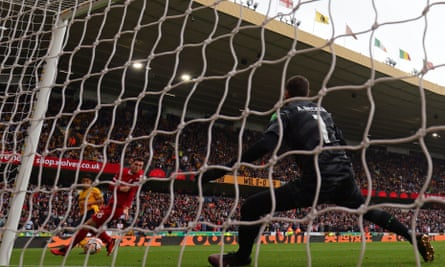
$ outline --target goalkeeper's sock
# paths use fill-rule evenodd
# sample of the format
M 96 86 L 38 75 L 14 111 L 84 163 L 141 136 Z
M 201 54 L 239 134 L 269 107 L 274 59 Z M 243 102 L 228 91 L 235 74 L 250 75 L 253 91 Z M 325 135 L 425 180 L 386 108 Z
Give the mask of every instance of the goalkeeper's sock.
M 407 227 L 394 217 L 393 216 L 389 216 L 391 217 L 388 220 L 386 229 L 387 229 L 401 236 L 402 236 L 411 243 L 412 243 L 412 238 L 410 233 Z
M 401 222 L 384 210 L 377 209 L 375 210 L 369 210 L 364 216 L 364 218 L 372 222 L 373 222 L 383 228 L 403 237 L 412 243 L 412 239 L 407 227 L 401 223 Z
M 243 225 L 238 228 L 240 228 L 239 235 L 239 248 L 237 252 L 237 255 L 241 258 L 246 259 L 250 257 L 255 239 L 257 236 L 260 229 L 260 227 L 256 225 L 250 226 L 245 226 Z

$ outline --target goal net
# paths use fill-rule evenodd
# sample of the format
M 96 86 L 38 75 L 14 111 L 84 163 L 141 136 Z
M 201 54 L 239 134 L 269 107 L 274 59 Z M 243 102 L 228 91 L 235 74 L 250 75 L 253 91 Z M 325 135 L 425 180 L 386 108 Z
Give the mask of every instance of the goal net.
M 287 78 L 297 74 L 305 75 L 311 82 L 311 100 L 329 110 L 349 143 L 345 148 L 353 159 L 358 184 L 367 200 L 363 209 L 353 210 L 327 205 L 276 213 L 273 208 L 262 220 L 262 232 L 257 240 L 253 261 L 260 266 L 261 250 L 267 243 L 294 242 L 307 244 L 305 264 L 312 265 L 313 260 L 309 244 L 315 240 L 339 242 L 343 232 L 350 232 L 362 246 L 356 261 L 358 266 L 365 261 L 366 242 L 372 240 L 401 240 L 362 220 L 360 214 L 369 209 L 382 207 L 399 216 L 412 231 L 431 233 L 432 238 L 441 239 L 445 185 L 445 160 L 443 136 L 445 128 L 443 54 L 441 48 L 440 16 L 445 10 L 445 1 L 394 1 L 410 7 L 397 12 L 385 1 L 376 0 L 358 4 L 353 1 L 308 1 L 134 0 L 21 1 L 7 0 L 0 2 L 0 135 L 2 140 L 0 155 L 0 265 L 109 266 L 150 265 L 155 247 L 173 244 L 180 248 L 167 265 L 206 265 L 206 258 L 194 259 L 188 252 L 188 245 L 215 245 L 214 252 L 229 252 L 236 243 L 238 226 L 249 224 L 240 220 L 240 207 L 247 196 L 268 189 L 274 199 L 273 189 L 299 177 L 293 156 L 310 153 L 315 156 L 325 148 L 320 147 L 313 151 L 277 151 L 256 162 L 238 164 L 225 176 L 208 184 L 201 183 L 202 174 L 211 169 L 226 168 L 223 164 L 239 156 L 259 138 L 270 118 L 285 105 L 283 88 Z M 101 189 L 106 202 L 114 193 L 108 189 L 114 175 L 134 157 L 143 157 L 146 161 L 142 180 L 128 217 L 108 221 L 104 230 L 119 239 L 119 244 L 105 264 L 93 255 L 55 257 L 48 252 L 50 248 L 68 244 L 86 218 L 79 210 L 78 193 L 82 188 L 81 179 L 88 174 L 93 177 L 93 185 Z M 133 246 L 143 248 L 134 260 L 123 256 L 123 250 Z M 416 264 L 421 260 L 413 248 Z M 29 252 L 39 248 L 37 256 Z

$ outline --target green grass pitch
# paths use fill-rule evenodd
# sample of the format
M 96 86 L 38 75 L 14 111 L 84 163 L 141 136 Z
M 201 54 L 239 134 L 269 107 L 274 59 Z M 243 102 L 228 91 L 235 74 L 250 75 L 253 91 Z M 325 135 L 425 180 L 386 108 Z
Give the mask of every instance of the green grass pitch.
M 116 256 L 106 256 L 106 252 L 103 250 L 97 254 L 88 256 L 81 254 L 82 250 L 77 248 L 72 251 L 67 258 L 51 255 L 48 249 L 42 256 L 42 249 L 14 250 L 10 266 L 101 266 L 166 266 L 204 266 L 210 266 L 207 262 L 207 255 L 220 252 L 220 246 L 186 246 L 181 260 L 180 256 L 181 246 L 164 246 L 162 247 L 150 247 L 147 253 L 146 247 L 120 247 Z M 400 267 L 417 266 L 412 247 L 408 242 L 383 243 L 366 243 L 366 251 L 362 266 L 382 266 Z M 322 266 L 337 267 L 357 266 L 361 247 L 361 243 L 311 243 L 311 249 L 312 267 Z M 308 259 L 306 253 L 306 244 L 279 244 L 275 245 L 261 245 L 258 262 L 258 266 L 308 266 Z M 436 252 L 434 262 L 428 263 L 421 262 L 422 266 L 445 266 L 445 258 L 442 257 L 442 253 L 445 249 L 445 242 L 432 242 Z M 237 247 L 231 246 L 225 246 L 225 251 L 234 251 Z M 143 259 L 146 253 L 145 265 Z M 255 266 L 254 261 L 250 266 Z M 251 255 L 254 257 L 255 252 Z

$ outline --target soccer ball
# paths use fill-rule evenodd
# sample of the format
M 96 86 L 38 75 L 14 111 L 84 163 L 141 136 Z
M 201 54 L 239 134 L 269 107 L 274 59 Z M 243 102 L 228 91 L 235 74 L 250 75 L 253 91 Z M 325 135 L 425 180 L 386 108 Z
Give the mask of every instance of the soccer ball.
M 85 253 L 94 254 L 100 252 L 101 249 L 103 245 L 101 239 L 95 237 L 91 237 L 87 242 L 84 247 L 84 251 Z

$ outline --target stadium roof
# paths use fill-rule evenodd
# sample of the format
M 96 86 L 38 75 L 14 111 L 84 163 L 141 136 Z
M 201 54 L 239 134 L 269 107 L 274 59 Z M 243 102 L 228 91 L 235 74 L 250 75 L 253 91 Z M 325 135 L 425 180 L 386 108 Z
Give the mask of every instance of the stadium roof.
M 214 3 L 210 0 L 196 0 L 190 8 L 188 1 L 176 0 L 168 1 L 169 7 L 165 9 L 165 1 L 151 0 L 145 7 L 142 0 L 129 5 L 115 4 L 107 14 L 106 23 L 102 24 L 103 16 L 101 12 L 89 17 L 86 26 L 86 34 L 83 38 L 84 25 L 77 21 L 73 22 L 66 47 L 74 48 L 78 43 L 91 44 L 75 52 L 70 73 L 73 77 L 85 75 L 90 67 L 86 62 L 94 62 L 91 71 L 101 73 L 105 66 L 110 72 L 100 80 L 108 95 L 119 95 L 124 83 L 126 90 L 123 97 L 137 97 L 143 88 L 148 88 L 143 102 L 156 105 L 161 102 L 165 110 L 182 110 L 190 93 L 190 98 L 186 108 L 188 117 L 198 114 L 214 114 L 226 87 L 228 88 L 226 101 L 222 105 L 221 115 L 240 116 L 248 103 L 249 109 L 263 112 L 248 119 L 248 123 L 265 125 L 278 99 L 283 81 L 292 75 L 301 74 L 310 78 L 313 94 L 323 95 L 322 103 L 333 115 L 348 140 L 363 140 L 368 123 L 372 119 L 368 133 L 370 140 L 390 139 L 413 136 L 424 123 L 427 128 L 442 125 L 442 138 L 433 137 L 432 133 L 441 129 L 430 128 L 425 136 L 426 147 L 437 155 L 445 156 L 445 122 L 444 87 L 419 79 L 381 62 L 373 61 L 365 56 L 305 32 L 278 20 L 267 20 L 262 14 L 228 1 L 222 1 L 213 8 L 203 7 Z M 149 66 L 149 72 L 113 68 L 137 60 Z M 419 140 L 406 140 L 402 146 L 410 150 L 420 151 Z M 182 72 L 189 72 L 199 83 L 182 82 L 179 77 Z M 423 122 L 421 97 L 423 93 L 426 100 L 425 113 L 427 121 Z M 69 54 L 61 58 L 61 67 L 68 69 Z M 164 13 L 168 16 L 161 24 L 157 22 Z M 86 83 L 99 81 L 91 76 Z M 139 20 L 143 26 L 135 33 Z M 289 51 L 296 53 L 287 61 Z M 102 41 L 93 45 L 98 35 Z M 122 27 L 120 36 L 115 34 Z M 247 88 L 251 88 L 249 99 Z M 337 90 L 340 86 L 347 90 Z M 121 25 L 123 16 L 126 22 Z

